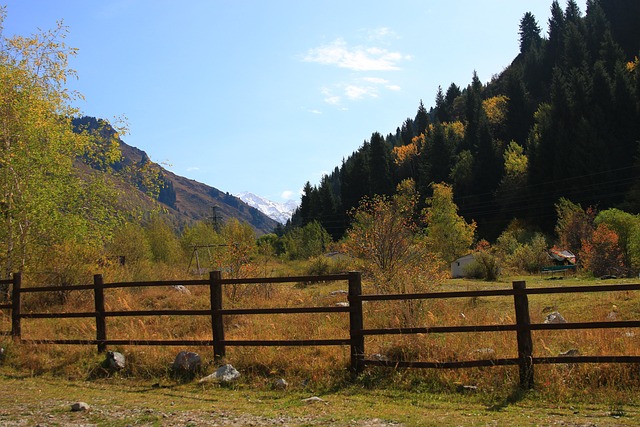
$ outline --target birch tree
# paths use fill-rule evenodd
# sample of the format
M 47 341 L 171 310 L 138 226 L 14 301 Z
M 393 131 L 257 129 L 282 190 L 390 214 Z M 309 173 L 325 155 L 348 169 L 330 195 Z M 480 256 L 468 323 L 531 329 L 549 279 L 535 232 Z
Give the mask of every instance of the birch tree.
M 66 88 L 66 82 L 76 74 L 68 65 L 68 58 L 76 54 L 76 50 L 63 43 L 68 29 L 59 21 L 53 30 L 39 32 L 28 37 L 16 36 L 8 38 L 1 32 L 6 13 L 3 7 L 0 11 L 0 218 L 3 222 L 0 233 L 2 272 L 6 278 L 13 271 L 24 270 L 29 259 L 39 252 L 49 254 L 45 250 L 74 235 L 77 242 L 87 243 L 101 238 L 104 230 L 99 228 L 113 218 L 103 211 L 109 208 L 103 203 L 108 186 L 98 186 L 89 171 L 81 181 L 74 169 L 73 162 L 83 154 L 92 143 L 91 135 L 74 133 L 71 120 L 79 112 L 71 104 L 81 96 Z

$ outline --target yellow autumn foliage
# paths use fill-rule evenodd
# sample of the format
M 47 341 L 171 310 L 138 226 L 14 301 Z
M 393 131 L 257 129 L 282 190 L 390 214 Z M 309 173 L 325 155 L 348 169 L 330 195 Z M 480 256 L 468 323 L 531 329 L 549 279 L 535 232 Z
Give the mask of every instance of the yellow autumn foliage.
M 504 95 L 499 95 L 487 99 L 482 102 L 483 107 L 489 121 L 492 126 L 496 126 L 505 122 L 509 98 Z

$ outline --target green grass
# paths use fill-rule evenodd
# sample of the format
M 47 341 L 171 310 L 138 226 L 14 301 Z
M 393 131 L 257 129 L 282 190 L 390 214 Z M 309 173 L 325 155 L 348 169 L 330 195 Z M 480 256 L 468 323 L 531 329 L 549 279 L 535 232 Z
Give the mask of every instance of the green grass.
M 441 426 L 456 425 L 475 426 L 508 425 L 512 426 L 557 425 L 631 426 L 640 423 L 640 409 L 636 396 L 632 395 L 605 398 L 599 402 L 572 400 L 560 401 L 544 398 L 535 392 L 517 394 L 504 389 L 494 394 L 445 392 L 434 393 L 394 388 L 378 388 L 368 389 L 356 384 L 331 391 L 316 390 L 297 387 L 283 391 L 256 389 L 243 381 L 232 387 L 221 387 L 217 385 L 186 384 L 122 379 L 107 379 L 92 381 L 69 381 L 47 375 L 36 377 L 24 376 L 0 368 L 0 383 L 6 392 L 0 393 L 0 424 L 9 425 L 20 420 L 28 425 L 44 424 L 57 425 L 90 423 L 101 426 L 150 425 L 207 425 L 224 420 L 236 420 L 239 424 L 268 425 L 283 423 L 287 425 L 329 425 L 336 426 L 401 424 L 408 426 Z M 87 413 L 72 413 L 69 406 L 76 401 L 84 401 L 92 407 Z M 324 402 L 306 403 L 302 400 L 314 395 L 322 398 Z M 374 419 L 380 420 L 380 424 L 371 424 Z

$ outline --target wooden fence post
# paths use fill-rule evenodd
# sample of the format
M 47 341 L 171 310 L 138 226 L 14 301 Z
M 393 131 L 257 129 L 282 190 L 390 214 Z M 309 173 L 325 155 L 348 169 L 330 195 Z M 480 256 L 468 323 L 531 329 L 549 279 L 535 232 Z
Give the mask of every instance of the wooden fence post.
M 210 271 L 210 293 L 211 315 L 212 329 L 213 339 L 214 359 L 218 360 L 222 358 L 226 355 L 226 349 L 222 341 L 224 341 L 224 328 L 223 317 L 220 311 L 222 308 L 222 274 L 220 270 Z
M 520 388 L 527 390 L 534 388 L 534 371 L 532 354 L 533 352 L 533 345 L 530 326 L 530 317 L 528 301 L 528 297 L 525 292 L 526 288 L 526 281 L 514 281 L 512 285 L 514 290 L 514 301 L 517 331 L 517 342 L 518 348 Z
M 106 352 L 106 322 L 105 313 L 104 290 L 103 286 L 104 284 L 102 274 L 96 274 L 94 277 L 94 295 L 96 318 L 96 339 L 98 342 L 97 347 L 99 353 Z
M 362 333 L 363 327 L 363 318 L 362 301 L 359 297 L 362 295 L 361 280 L 361 272 L 349 272 L 349 281 L 348 298 L 350 310 L 350 351 L 351 353 L 350 368 L 354 375 L 360 374 L 364 368 L 364 337 Z
M 13 280 L 12 287 L 13 287 L 11 296 L 12 306 L 11 311 L 12 325 L 11 332 L 12 338 L 15 343 L 19 343 L 21 340 L 21 281 L 21 272 L 17 272 L 13 274 Z

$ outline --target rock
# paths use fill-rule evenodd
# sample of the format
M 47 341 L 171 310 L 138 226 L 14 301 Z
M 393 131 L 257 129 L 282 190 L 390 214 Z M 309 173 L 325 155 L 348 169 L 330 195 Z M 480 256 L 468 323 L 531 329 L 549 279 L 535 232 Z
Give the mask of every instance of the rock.
M 562 357 L 577 356 L 581 353 L 576 349 L 570 349 L 562 353 L 561 351 L 558 355 L 558 356 Z
M 610 311 L 607 316 L 607 320 L 617 320 L 617 313 L 614 311 Z
M 284 379 L 280 378 L 282 379 L 278 379 L 274 384 L 274 388 L 277 390 L 285 390 L 288 386 L 288 382 Z
M 566 319 L 557 311 L 555 311 L 547 315 L 544 321 L 545 324 L 552 324 L 567 323 Z
M 191 294 L 190 290 L 183 285 L 176 285 L 172 287 L 177 291 L 182 294 L 188 295 L 192 295 Z
M 202 362 L 201 358 L 198 354 L 193 352 L 181 351 L 176 357 L 172 365 L 172 369 L 175 371 L 184 372 L 188 372 L 193 373 L 199 371 L 202 367 Z
M 465 385 L 459 384 L 457 387 L 457 391 L 461 393 L 466 392 L 476 392 L 478 391 L 478 387 L 477 386 L 469 385 Z
M 121 370 L 125 368 L 125 356 L 118 352 L 113 351 L 109 351 L 107 354 L 105 363 L 106 363 L 108 369 L 112 371 L 117 371 Z
M 338 290 L 330 292 L 330 296 L 337 296 L 348 295 L 348 291 L 344 290 Z
M 199 380 L 200 383 L 209 382 L 213 382 L 228 383 L 240 378 L 240 374 L 231 364 L 227 364 L 217 369 L 218 370 L 212 374 Z
M 340 307 L 349 307 L 349 302 L 337 302 L 335 305 L 335 306 Z
M 90 407 L 87 403 L 83 402 L 77 402 L 71 405 L 71 411 L 76 412 L 82 411 L 86 411 L 90 409 Z

